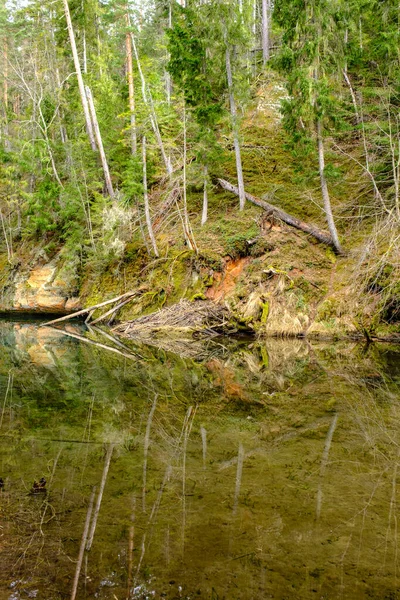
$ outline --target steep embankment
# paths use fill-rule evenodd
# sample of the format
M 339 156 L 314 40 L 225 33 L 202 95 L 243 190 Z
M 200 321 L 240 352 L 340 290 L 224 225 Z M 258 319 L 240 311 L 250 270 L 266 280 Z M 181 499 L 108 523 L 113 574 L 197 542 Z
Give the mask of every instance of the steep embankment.
M 398 319 L 382 319 L 384 298 L 378 288 L 368 287 L 367 279 L 360 276 L 359 260 L 370 224 L 354 218 L 350 211 L 350 195 L 355 196 L 362 189 L 363 183 L 359 167 L 347 158 L 340 162 L 335 158 L 340 177 L 330 184 L 333 206 L 347 255 L 336 257 L 330 248 L 250 204 L 240 213 L 237 198 L 215 185 L 209 194 L 209 221 L 201 227 L 202 189 L 194 184 L 188 189 L 188 202 L 193 233 L 198 247 L 198 253 L 189 250 L 184 242 L 178 205 L 173 200 L 175 187 L 165 187 L 165 183 L 154 186 L 151 199 L 161 258 L 151 258 L 145 248 L 134 211 L 123 216 L 124 225 L 117 228 L 101 253 L 88 258 L 73 258 L 59 245 L 32 244 L 16 250 L 17 258 L 11 266 L 3 256 L 1 309 L 43 312 L 68 312 L 82 305 L 92 305 L 145 284 L 148 289 L 120 311 L 118 319 L 131 319 L 174 303 L 182 299 L 208 298 L 228 305 L 238 323 L 260 335 L 337 337 L 378 336 L 394 336 L 400 331 Z M 260 85 L 242 124 L 244 177 L 247 191 L 320 228 L 325 228 L 317 177 L 305 177 L 302 167 L 286 147 L 286 139 L 280 124 L 278 108 L 283 89 L 279 82 L 271 78 Z M 220 142 L 225 152 L 213 175 L 235 182 L 235 160 L 227 131 L 221 130 Z M 188 179 L 196 182 L 196 164 L 188 166 Z

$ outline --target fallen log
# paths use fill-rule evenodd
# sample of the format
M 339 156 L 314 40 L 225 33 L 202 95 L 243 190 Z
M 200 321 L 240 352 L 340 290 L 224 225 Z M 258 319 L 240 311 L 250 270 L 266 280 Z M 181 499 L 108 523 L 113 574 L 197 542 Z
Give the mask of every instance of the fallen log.
M 317 239 L 319 241 L 330 246 L 334 247 L 333 241 L 329 233 L 319 229 L 315 226 L 302 221 L 279 208 L 246 192 L 245 195 L 248 201 L 262 208 L 273 216 L 289 225 L 310 235 Z M 219 185 L 224 189 L 238 196 L 239 192 L 238 188 L 227 181 L 219 178 L 218 181 Z
M 41 326 L 46 326 L 65 321 L 82 315 L 88 313 L 92 312 L 97 309 L 105 306 L 136 295 L 138 291 L 131 291 L 124 294 L 114 298 L 78 311 L 50 321 L 42 324 Z
M 124 306 L 133 300 L 136 295 L 137 294 L 130 296 L 119 303 L 114 307 L 113 307 L 105 313 L 90 323 L 93 325 L 105 320 L 107 317 L 111 316 L 111 318 L 108 324 L 114 319 L 116 312 L 117 312 Z

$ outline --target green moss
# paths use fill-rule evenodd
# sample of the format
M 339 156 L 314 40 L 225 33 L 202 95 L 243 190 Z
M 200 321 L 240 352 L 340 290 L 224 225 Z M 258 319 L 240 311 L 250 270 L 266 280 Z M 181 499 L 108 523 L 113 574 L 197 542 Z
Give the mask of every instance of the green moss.
M 270 306 L 268 301 L 265 301 L 262 305 L 261 323 L 264 324 L 266 323 L 269 315 Z

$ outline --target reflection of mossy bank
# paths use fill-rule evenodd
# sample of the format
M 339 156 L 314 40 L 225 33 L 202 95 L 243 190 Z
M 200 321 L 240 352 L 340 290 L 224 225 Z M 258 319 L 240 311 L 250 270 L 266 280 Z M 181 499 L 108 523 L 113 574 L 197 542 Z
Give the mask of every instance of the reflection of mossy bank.
M 79 594 L 107 599 L 132 597 L 143 598 L 155 591 L 155 598 L 236 597 L 247 599 L 266 596 L 308 598 L 319 595 L 378 599 L 396 592 L 396 530 L 390 511 L 396 474 L 399 370 L 397 352 L 392 348 L 309 345 L 299 340 L 233 344 L 198 362 L 144 346 L 130 345 L 142 357 L 132 361 L 67 337 L 37 334 L 32 325 L 25 331 L 2 325 L 3 357 L 0 374 L 1 392 L 4 401 L 1 425 L 1 475 L 5 481 L 5 490 L 0 496 L 3 527 L 0 586 L 2 593 L 15 581 L 14 589 L 22 595 L 38 590 L 41 598 L 52 600 L 70 595 L 92 485 L 99 486 L 110 444 L 113 450 L 92 548 L 81 576 Z M 32 481 L 46 475 L 49 491 L 45 499 L 27 496 Z

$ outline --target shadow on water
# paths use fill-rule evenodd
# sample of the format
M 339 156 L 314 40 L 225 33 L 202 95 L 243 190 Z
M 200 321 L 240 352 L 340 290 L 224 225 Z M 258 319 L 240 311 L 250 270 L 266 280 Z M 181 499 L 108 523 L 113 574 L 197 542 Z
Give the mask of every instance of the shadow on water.
M 157 343 L 153 347 L 107 338 L 108 333 L 74 324 L 66 325 L 61 331 L 31 322 L 0 322 L 0 599 L 88 599 L 202 598 L 206 599 L 317 598 L 397 598 L 399 565 L 397 519 L 400 437 L 400 349 L 390 346 L 379 347 L 350 344 L 310 344 L 303 340 L 237 341 L 218 339 L 171 347 Z

